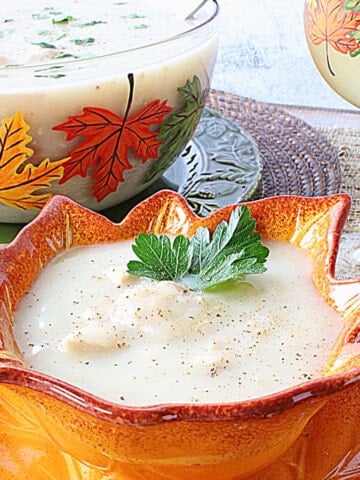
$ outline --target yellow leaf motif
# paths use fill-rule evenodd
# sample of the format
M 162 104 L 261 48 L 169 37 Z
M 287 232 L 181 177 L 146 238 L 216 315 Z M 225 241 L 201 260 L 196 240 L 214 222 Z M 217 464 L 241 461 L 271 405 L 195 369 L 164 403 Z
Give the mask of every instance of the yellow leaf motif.
M 31 208 L 40 209 L 52 194 L 43 190 L 49 188 L 52 182 L 61 178 L 63 174 L 63 169 L 62 165 L 69 159 L 67 158 L 55 161 L 51 161 L 47 158 L 42 161 L 38 166 L 31 163 L 25 163 L 33 154 L 33 150 L 26 145 L 31 142 L 32 138 L 28 133 L 30 127 L 25 121 L 20 110 L 10 118 L 3 120 L 0 130 L 0 201 L 6 205 L 23 209 L 29 209 Z

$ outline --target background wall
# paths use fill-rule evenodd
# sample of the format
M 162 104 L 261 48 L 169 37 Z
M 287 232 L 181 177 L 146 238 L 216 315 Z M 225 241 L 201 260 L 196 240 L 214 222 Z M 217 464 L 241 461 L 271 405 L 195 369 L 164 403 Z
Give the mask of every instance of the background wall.
M 216 89 L 228 91 L 260 100 L 279 103 L 353 109 L 351 105 L 337 96 L 323 80 L 317 71 L 308 52 L 303 27 L 303 0 L 220 0 L 220 50 L 212 85 Z

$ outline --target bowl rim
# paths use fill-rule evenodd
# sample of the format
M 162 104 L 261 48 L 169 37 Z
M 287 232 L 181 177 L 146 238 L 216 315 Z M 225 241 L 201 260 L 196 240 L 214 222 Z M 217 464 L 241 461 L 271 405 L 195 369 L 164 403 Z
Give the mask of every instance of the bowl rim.
M 151 425 L 167 421 L 200 421 L 204 422 L 244 418 L 267 417 L 275 415 L 306 401 L 318 401 L 352 386 L 360 381 L 360 367 L 353 367 L 343 372 L 312 379 L 283 390 L 264 396 L 241 401 L 217 403 L 166 403 L 142 406 L 128 406 L 103 399 L 78 387 L 56 378 L 29 368 L 13 358 L 0 357 L 0 383 L 31 389 L 53 397 L 102 420 L 129 425 L 138 426 Z M 76 207 L 78 211 L 97 217 L 102 217 L 106 225 L 119 226 L 125 223 L 127 219 L 136 210 L 145 209 L 147 204 L 167 196 L 183 209 L 187 219 L 200 219 L 193 213 L 184 197 L 173 191 L 163 190 L 154 194 L 133 208 L 121 222 L 115 223 L 63 196 L 57 195 L 52 198 L 34 220 L 27 224 L 11 243 L 2 248 L 6 253 L 30 233 L 34 225 L 44 221 L 49 215 L 53 216 L 68 204 Z M 346 194 L 334 194 L 326 197 L 335 200 L 338 208 L 332 212 L 328 257 L 331 252 L 327 267 L 328 279 L 332 286 L 355 284 L 360 286 L 360 279 L 346 280 L 335 280 L 334 271 L 339 238 L 350 207 L 350 197 Z M 290 195 L 283 195 L 226 206 L 208 216 L 222 215 L 238 205 L 262 204 L 266 202 L 275 202 L 292 198 L 300 202 L 315 201 L 324 197 L 305 197 Z
M 220 8 L 218 0 L 211 0 L 213 7 L 212 13 L 204 20 L 200 23 L 178 34 L 144 45 L 127 49 L 100 55 L 89 58 L 75 59 L 71 59 L 64 61 L 57 61 L 33 63 L 28 65 L 0 66 L 0 79 L 2 75 L 7 76 L 19 74 L 25 74 L 39 68 L 39 67 L 45 69 L 59 65 L 69 68 L 73 67 L 74 68 L 81 67 L 83 65 L 89 65 L 96 61 L 111 60 L 119 56 L 133 54 L 139 52 L 146 52 L 146 50 L 176 41 L 180 41 L 185 38 L 205 28 L 213 22 L 219 15 Z

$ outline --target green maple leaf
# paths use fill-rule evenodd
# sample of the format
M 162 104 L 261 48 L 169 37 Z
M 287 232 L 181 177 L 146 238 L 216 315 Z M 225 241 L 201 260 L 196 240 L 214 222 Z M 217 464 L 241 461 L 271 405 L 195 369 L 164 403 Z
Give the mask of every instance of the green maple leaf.
M 157 139 L 162 142 L 159 152 L 159 156 L 153 167 L 150 171 L 147 180 L 148 182 L 160 172 L 165 170 L 168 165 L 180 154 L 191 137 L 200 119 L 205 103 L 206 90 L 202 90 L 200 79 L 195 75 L 191 82 L 189 79 L 184 86 L 178 88 L 182 107 L 168 116 L 161 125 Z
M 346 0 L 345 3 L 345 9 L 347 10 L 351 10 L 360 11 L 360 0 Z
M 352 57 L 356 57 L 356 56 L 360 55 L 360 30 L 357 31 L 349 33 L 349 36 L 356 39 L 357 43 L 358 43 L 359 47 L 358 49 L 352 52 L 350 52 L 350 56 Z M 360 0 L 359 0 L 359 4 L 360 2 Z

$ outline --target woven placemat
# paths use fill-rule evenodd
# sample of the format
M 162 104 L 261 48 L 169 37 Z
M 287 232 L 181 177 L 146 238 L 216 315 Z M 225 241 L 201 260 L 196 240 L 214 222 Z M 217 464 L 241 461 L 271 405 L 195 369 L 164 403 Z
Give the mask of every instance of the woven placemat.
M 328 138 L 329 142 L 338 150 L 338 155 L 340 160 L 341 172 L 341 178 L 342 176 L 340 191 L 344 193 L 348 193 L 352 199 L 352 204 L 350 214 L 344 230 L 351 232 L 360 232 L 360 168 L 359 164 L 360 156 L 360 130 L 348 128 L 341 128 L 319 127 L 316 129 Z
M 257 143 L 264 163 L 262 179 L 253 199 L 286 194 L 306 196 L 320 196 L 339 192 L 341 183 L 341 176 L 337 146 L 332 145 L 326 137 L 302 120 L 286 112 L 278 106 L 264 103 L 227 92 L 211 90 L 207 105 L 243 126 Z

